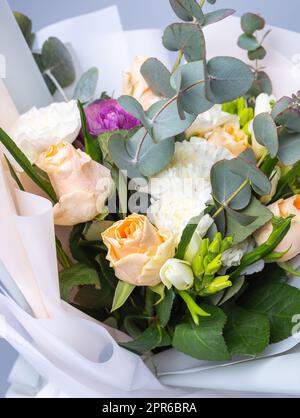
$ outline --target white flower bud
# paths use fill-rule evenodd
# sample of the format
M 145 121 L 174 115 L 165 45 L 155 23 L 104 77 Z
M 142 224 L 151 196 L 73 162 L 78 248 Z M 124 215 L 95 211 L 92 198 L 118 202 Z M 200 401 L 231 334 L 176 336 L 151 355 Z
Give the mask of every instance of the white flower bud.
M 177 259 L 172 258 L 168 260 L 163 266 L 160 271 L 160 276 L 161 280 L 165 286 L 169 289 L 173 286 L 179 290 L 186 290 L 192 287 L 194 280 L 194 276 L 190 264 L 184 261 Z
M 201 246 L 202 239 L 206 234 L 209 229 L 213 223 L 214 222 L 210 215 L 206 214 L 201 218 L 189 244 L 187 248 L 183 259 L 191 264 L 195 256 L 199 251 Z

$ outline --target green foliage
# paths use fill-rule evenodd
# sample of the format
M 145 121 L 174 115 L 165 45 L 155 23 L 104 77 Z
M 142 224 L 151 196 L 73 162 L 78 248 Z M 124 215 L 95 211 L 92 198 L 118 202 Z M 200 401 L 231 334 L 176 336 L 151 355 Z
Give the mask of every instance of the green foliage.
M 16 20 L 28 45 L 30 49 L 32 48 L 35 37 L 35 35 L 32 31 L 32 22 L 30 18 L 20 12 L 14 11 L 13 13 Z
M 251 35 L 243 34 L 239 37 L 238 41 L 238 45 L 239 47 L 248 51 L 255 51 L 259 48 L 259 44 L 255 36 Z
M 264 146 L 268 149 L 269 153 L 272 158 L 276 158 L 279 148 L 277 128 L 272 116 L 267 113 L 263 113 L 256 116 L 253 122 L 253 126 L 255 137 L 258 143 Z
M 204 17 L 204 21 L 202 25 L 203 27 L 211 24 L 216 23 L 234 14 L 235 12 L 235 10 L 231 9 L 222 9 L 207 13 Z
M 175 294 L 174 292 L 171 288 L 170 290 L 166 290 L 165 295 L 165 297 L 162 302 L 157 305 L 156 308 L 156 312 L 161 326 L 164 327 L 167 325 L 170 319 L 174 301 L 175 299 Z
M 254 80 L 253 84 L 251 88 L 247 93 L 247 97 L 257 97 L 259 94 L 264 93 L 268 94 L 268 95 L 272 94 L 273 89 L 272 84 L 272 83 L 269 76 L 263 71 L 256 71 L 254 74 Z
M 87 285 L 94 286 L 100 288 L 100 283 L 97 271 L 89 266 L 82 263 L 78 263 L 64 270 L 59 273 L 60 283 L 60 290 L 62 299 L 68 302 L 70 301 L 70 295 L 72 290 L 77 287 Z
M 204 16 L 202 10 L 202 9 L 199 4 L 196 0 L 170 0 L 170 3 L 172 8 L 178 17 L 184 21 L 190 22 L 194 20 L 194 18 L 196 19 L 199 24 L 203 24 L 204 20 Z
M 264 29 L 265 25 L 265 22 L 263 18 L 255 14 L 251 13 L 247 13 L 242 16 L 241 21 L 241 27 L 244 32 L 248 35 L 252 35 L 255 32 Z
M 230 355 L 227 348 L 222 332 L 226 321 L 226 317 L 224 313 L 221 309 L 206 305 L 203 308 L 210 313 L 210 317 L 199 317 L 199 325 L 197 325 L 192 321 L 186 321 L 176 326 L 172 344 L 174 348 L 190 356 L 200 360 L 219 361 L 225 361 L 230 359 Z
M 254 356 L 264 351 L 269 343 L 270 335 L 270 324 L 267 316 L 263 314 L 251 312 L 241 308 L 234 304 L 231 303 L 224 306 L 224 310 L 227 316 L 227 322 L 224 331 L 224 335 L 229 351 L 232 356 Z
M 41 188 L 50 198 L 53 202 L 57 203 L 57 198 L 52 186 L 50 182 L 40 175 L 34 166 L 30 162 L 27 158 L 10 137 L 0 128 L 0 141 L 7 150 L 15 160 L 22 168 L 28 176 L 32 179 L 35 184 Z
M 154 93 L 158 95 L 158 96 L 171 98 L 176 94 L 175 90 L 171 87 L 170 82 L 171 74 L 167 68 L 156 58 L 150 58 L 142 65 L 141 72 L 148 85 Z
M 117 310 L 123 306 L 135 288 L 135 285 L 130 284 L 123 281 L 119 281 L 116 288 L 112 307 L 111 312 L 113 312 Z
M 84 138 L 85 147 L 85 151 L 93 160 L 97 162 L 102 163 L 102 153 L 99 144 L 95 138 L 89 133 L 86 120 L 86 116 L 84 110 L 84 109 L 80 101 L 78 99 L 78 106 L 80 113 L 82 129 L 82 133 Z
M 170 345 L 171 341 L 169 336 L 166 331 L 157 324 L 153 324 L 148 328 L 139 336 L 133 341 L 125 343 L 121 343 L 120 345 L 125 348 L 136 353 L 141 354 L 148 352 L 158 347 L 166 346 Z
M 98 81 L 99 73 L 99 72 L 97 68 L 93 67 L 86 71 L 81 77 L 77 84 L 73 95 L 73 99 L 78 100 L 82 103 L 84 104 L 89 102 L 93 100 Z

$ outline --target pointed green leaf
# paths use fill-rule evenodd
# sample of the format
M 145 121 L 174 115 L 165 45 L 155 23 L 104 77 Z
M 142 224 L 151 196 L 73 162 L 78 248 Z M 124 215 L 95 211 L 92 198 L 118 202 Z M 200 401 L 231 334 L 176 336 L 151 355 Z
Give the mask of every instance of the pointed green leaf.
M 204 19 L 204 24 L 203 22 L 202 26 L 207 26 L 214 23 L 218 22 L 234 14 L 236 10 L 232 9 L 221 9 L 219 10 L 218 10 L 205 14 Z
M 60 283 L 60 287 L 61 295 L 62 299 L 68 302 L 70 299 L 71 290 L 79 286 L 87 285 L 94 286 L 100 288 L 100 283 L 98 274 L 96 270 L 82 263 L 79 263 L 74 265 L 69 268 L 64 270 L 59 273 Z
M 135 285 L 130 284 L 122 281 L 119 281 L 117 286 L 116 289 L 114 297 L 113 304 L 111 311 L 112 312 L 116 311 L 117 310 L 123 306 L 126 302 L 135 288 Z
M 102 163 L 102 153 L 98 142 L 88 131 L 85 112 L 83 107 L 80 101 L 78 100 L 77 102 L 80 113 L 82 129 L 82 131 L 84 139 L 85 147 L 85 151 L 93 160 L 97 162 Z
M 157 315 L 160 321 L 161 326 L 164 327 L 167 325 L 170 319 L 174 301 L 175 299 L 175 294 L 173 290 L 174 289 L 170 289 L 165 291 L 165 297 L 162 302 L 159 303 L 156 307 L 156 309 Z

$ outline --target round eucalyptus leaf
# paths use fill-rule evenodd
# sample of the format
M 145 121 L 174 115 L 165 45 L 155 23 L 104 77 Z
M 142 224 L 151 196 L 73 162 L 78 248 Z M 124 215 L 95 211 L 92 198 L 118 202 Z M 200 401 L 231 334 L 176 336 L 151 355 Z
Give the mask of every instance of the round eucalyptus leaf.
M 205 55 L 205 40 L 203 32 L 200 26 L 193 23 L 175 23 L 168 26 L 165 30 L 163 37 L 163 43 L 166 48 L 171 51 L 183 51 L 185 57 L 188 62 L 198 61 L 204 59 Z
M 58 39 L 54 37 L 50 37 L 43 45 L 41 54 L 41 58 L 43 65 L 45 71 L 50 71 L 62 88 L 67 87 L 73 83 L 75 79 L 75 69 L 71 55 L 69 51 L 65 45 Z
M 268 150 L 272 158 L 275 158 L 278 152 L 279 146 L 277 128 L 275 123 L 272 117 L 269 113 L 261 113 L 255 117 L 253 123 L 253 127 L 256 140 L 261 145 L 265 146 Z
M 225 209 L 226 213 L 230 215 L 233 218 L 241 225 L 243 226 L 247 226 L 251 224 L 255 221 L 256 218 L 253 216 L 245 214 L 241 212 L 236 211 L 229 207 L 226 207 Z
M 40 53 L 35 53 L 34 51 L 33 56 L 35 61 L 38 66 L 38 67 L 44 78 L 45 83 L 46 83 L 49 90 L 53 96 L 57 89 L 56 87 L 49 77 L 45 74 L 44 73 L 45 69 L 42 61 L 42 57 Z
M 253 82 L 253 74 L 249 66 L 238 59 L 231 57 L 215 57 L 208 62 L 207 67 L 209 82 L 207 85 L 207 99 L 214 103 L 223 103 L 232 101 L 242 96 L 248 92 Z
M 110 137 L 108 145 L 109 152 L 111 160 L 113 161 L 120 170 L 126 170 L 129 178 L 134 178 L 141 177 L 138 166 L 138 161 L 133 157 L 129 154 L 126 145 L 127 139 L 122 136 L 122 135 L 116 134 Z M 139 131 L 140 135 L 146 131 L 143 128 Z M 140 138 L 141 141 L 141 135 Z
M 30 49 L 32 48 L 35 37 L 35 35 L 32 31 L 32 22 L 30 18 L 23 14 L 19 12 L 14 11 L 13 13 L 16 20 L 28 45 Z
M 278 114 L 275 120 L 277 124 L 282 126 L 291 131 L 298 133 L 300 133 L 300 110 L 297 108 L 289 108 Z
M 284 111 L 288 109 L 289 107 L 293 105 L 293 100 L 290 98 L 286 96 L 285 96 L 278 100 L 272 110 L 271 114 L 274 120 L 276 119 L 276 117 Z
M 193 115 L 184 112 L 183 115 L 180 116 L 178 110 L 177 103 L 178 102 L 174 101 L 166 107 L 167 100 L 163 100 L 152 105 L 148 112 L 148 116 L 153 119 L 154 119 L 153 126 L 151 133 L 153 137 L 156 141 L 161 141 L 166 139 L 177 135 L 183 132 L 190 127 L 190 126 L 194 121 L 196 117 Z M 184 118 L 180 117 L 184 116 Z
M 170 2 L 171 6 L 178 17 L 183 20 L 188 22 L 193 21 L 194 17 L 198 22 L 201 25 L 204 21 L 204 16 L 202 10 L 202 9 L 199 4 L 196 0 L 170 0 Z
M 248 35 L 252 35 L 255 31 L 260 30 L 262 30 L 265 26 L 265 20 L 261 17 L 260 16 L 253 13 L 247 13 L 242 16 L 241 21 L 241 26 L 243 31 Z
M 247 93 L 248 98 L 249 97 L 254 97 L 256 98 L 259 94 L 264 93 L 268 93 L 266 94 L 271 95 L 273 90 L 272 85 L 272 83 L 269 77 L 265 72 L 261 71 L 260 71 L 256 73 L 254 77 L 254 81 L 251 87 Z
M 271 191 L 271 184 L 268 178 L 256 165 L 257 164 L 240 156 L 238 158 L 231 160 L 230 168 L 233 173 L 240 176 L 245 180 L 249 180 L 253 189 L 261 196 L 268 195 Z
M 176 94 L 175 90 L 171 87 L 170 82 L 171 74 L 164 64 L 159 61 L 158 59 L 154 58 L 149 58 L 142 66 L 141 73 L 152 91 L 159 96 L 166 97 L 171 97 Z
M 152 122 L 151 121 L 146 115 L 142 106 L 134 97 L 126 95 L 122 95 L 118 100 L 119 103 L 122 108 L 139 120 L 142 124 L 147 130 L 151 130 L 152 126 Z
M 280 160 L 285 166 L 289 166 L 294 164 L 300 160 L 300 133 L 290 133 L 284 130 L 279 134 L 279 149 L 278 156 Z
M 175 149 L 175 143 L 174 138 L 168 138 L 158 143 L 153 143 L 143 154 L 139 163 L 139 169 L 142 174 L 147 177 L 151 177 L 158 173 L 166 167 L 171 161 L 174 155 Z
M 219 10 L 218 10 L 205 14 L 204 19 L 204 21 L 202 25 L 203 27 L 220 21 L 234 14 L 236 10 L 232 9 L 221 9 Z
M 256 38 L 253 35 L 241 34 L 238 40 L 238 46 L 243 49 L 249 51 L 254 51 L 258 49 L 260 45 L 259 44 Z
M 98 81 L 98 77 L 99 73 L 97 68 L 93 67 L 94 68 L 91 68 L 83 74 L 77 84 L 74 92 L 73 99 L 78 100 L 82 103 L 86 103 L 92 100 L 93 100 Z
M 227 202 L 235 194 L 237 189 L 245 182 L 245 178 L 232 172 L 232 161 L 228 160 L 223 160 L 218 162 L 212 167 L 211 174 L 211 181 L 214 199 L 218 202 L 226 207 L 228 206 Z M 251 188 L 248 183 L 229 204 L 232 209 L 239 210 L 243 209 L 248 206 L 251 199 Z
M 176 87 L 181 91 L 178 98 L 183 109 L 188 113 L 195 116 L 208 110 L 214 105 L 206 99 L 206 93 L 206 88 L 205 90 L 207 75 L 206 74 L 204 63 L 202 60 L 197 62 L 189 63 L 179 67 L 177 71 L 173 74 L 172 81 L 175 85 L 176 79 L 180 80 L 181 84 Z M 177 76 L 177 72 L 180 72 L 181 76 L 179 79 Z
M 265 48 L 262 46 L 261 46 L 256 49 L 252 51 L 248 51 L 248 56 L 249 60 L 263 60 L 266 56 L 267 52 Z

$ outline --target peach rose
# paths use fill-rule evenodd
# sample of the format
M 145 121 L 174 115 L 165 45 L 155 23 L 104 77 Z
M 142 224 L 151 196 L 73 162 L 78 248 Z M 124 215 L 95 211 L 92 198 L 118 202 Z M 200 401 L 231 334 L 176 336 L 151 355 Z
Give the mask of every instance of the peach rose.
M 121 280 L 137 286 L 155 286 L 161 282 L 160 275 L 160 269 L 168 259 L 173 258 L 175 254 L 175 244 L 173 238 L 167 238 L 160 233 L 149 221 L 147 217 L 142 215 L 132 214 L 125 219 L 116 223 L 105 231 L 102 235 L 103 241 L 108 249 L 107 259 L 110 261 L 110 265 L 114 268 L 116 276 Z
M 240 129 L 233 125 L 226 125 L 228 126 L 220 127 L 216 128 L 212 134 L 207 137 L 208 141 L 218 146 L 224 147 L 230 151 L 234 156 L 238 156 L 240 154 L 248 148 L 249 148 L 248 137 L 244 131 Z
M 108 169 L 93 160 L 85 153 L 80 150 L 76 149 L 69 143 L 64 142 L 57 145 L 52 146 L 40 155 L 36 163 L 38 167 L 47 173 L 59 200 L 59 201 L 54 207 L 54 220 L 56 225 L 61 225 L 70 226 L 89 221 L 96 217 L 98 214 L 103 212 L 106 201 L 113 189 L 113 182 Z
M 282 252 L 289 251 L 279 260 L 283 262 L 290 260 L 300 253 L 300 239 L 299 241 L 300 233 L 300 194 L 292 197 L 285 200 L 282 199 L 268 206 L 268 209 L 276 216 L 285 218 L 292 214 L 296 216 L 292 220 L 290 229 L 284 238 L 275 250 L 277 252 Z M 255 238 L 258 245 L 265 243 L 272 231 L 272 223 L 270 222 L 263 227 L 255 234 Z
M 125 72 L 123 78 L 123 94 L 131 96 L 138 100 L 146 111 L 151 107 L 152 103 L 153 104 L 161 99 L 161 98 L 154 94 L 143 77 L 141 73 L 141 68 L 145 61 L 147 61 L 148 57 L 139 56 L 135 58 L 131 72 Z

